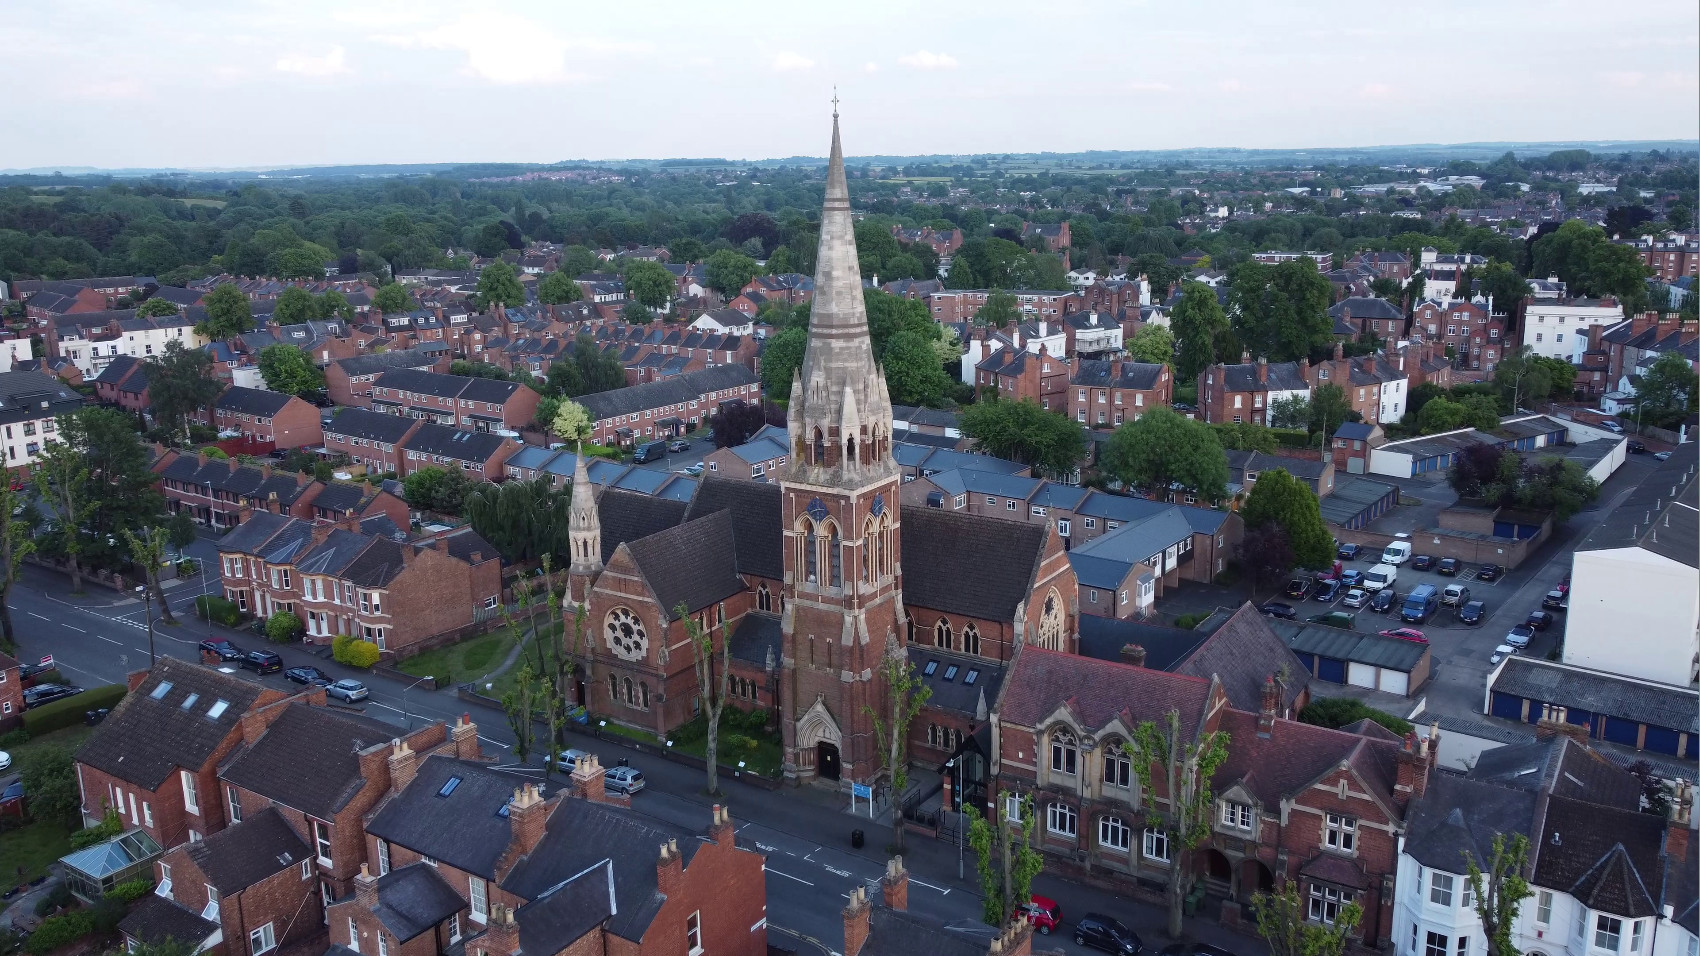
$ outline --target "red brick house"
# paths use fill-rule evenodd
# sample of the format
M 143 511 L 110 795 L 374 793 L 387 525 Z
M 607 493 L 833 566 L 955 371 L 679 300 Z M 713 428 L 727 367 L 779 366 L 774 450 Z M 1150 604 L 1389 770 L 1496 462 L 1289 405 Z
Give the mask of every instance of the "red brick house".
M 1411 333 L 1428 341 L 1438 342 L 1452 358 L 1457 368 L 1490 371 L 1507 348 L 1516 348 L 1506 344 L 1507 331 L 1504 316 L 1490 314 L 1487 301 L 1475 302 L 1461 299 L 1442 301 L 1430 299 L 1417 304 L 1413 310 Z
M 92 381 L 95 388 L 96 398 L 103 403 L 114 405 L 132 414 L 142 414 L 150 408 L 148 393 L 148 373 L 143 361 L 132 357 L 120 355 L 114 357 Z
M 975 366 L 975 384 L 981 395 L 994 395 L 1000 399 L 1013 401 L 1030 400 L 1048 409 L 1059 411 L 1066 409 L 1071 366 L 1066 358 L 1051 355 L 1046 346 L 1041 345 L 1037 354 L 1022 348 L 1001 348 L 994 351 Z
M 208 458 L 203 450 L 194 456 L 157 446 L 152 468 L 159 477 L 159 485 L 170 511 L 188 513 L 195 521 L 217 528 L 229 528 L 243 521 L 245 512 L 269 512 L 317 522 L 362 521 L 382 514 L 403 529 L 409 525 L 410 512 L 405 502 L 376 486 L 338 481 L 322 482 L 301 473 L 275 472 L 269 464 L 253 468 L 232 459 Z
M 221 762 L 244 741 L 240 724 L 248 718 L 267 723 L 282 712 L 276 705 L 287 695 L 196 664 L 161 656 L 151 670 L 130 675 L 130 692 L 78 750 L 76 760 L 83 819 L 92 826 L 109 810 L 117 813 L 126 827 L 143 829 L 164 848 L 203 839 L 228 825 L 227 809 L 220 797 L 217 774 Z
M 598 444 L 627 447 L 697 427 L 716 412 L 722 403 L 737 400 L 750 404 L 760 403 L 761 382 L 752 370 L 743 365 L 723 364 L 612 390 L 580 396 L 577 400 L 587 411 L 594 424 L 591 440 Z
M 523 447 L 517 440 L 487 431 L 466 430 L 425 421 L 420 423 L 404 440 L 396 444 L 399 461 L 398 477 L 403 477 L 426 467 L 457 469 L 474 478 L 485 481 L 500 481 L 505 477 L 504 462 Z
M 339 408 L 331 422 L 322 427 L 326 452 L 333 456 L 346 456 L 351 463 L 369 474 L 386 473 L 401 474 L 403 455 L 400 446 L 422 426 L 421 420 L 392 415 L 357 407 Z
M 323 438 L 321 422 L 318 408 L 296 396 L 268 390 L 233 386 L 225 390 L 212 406 L 211 422 L 205 408 L 198 417 L 201 421 L 213 425 L 222 433 L 238 433 L 248 439 L 271 443 L 282 450 L 322 444 Z
M 370 396 L 370 407 L 378 411 L 426 420 L 470 431 L 516 430 L 532 423 L 541 394 L 516 382 L 445 374 L 414 369 L 397 369 L 381 374 L 373 384 Z
M 9 731 L 20 725 L 23 709 L 23 684 L 19 662 L 14 658 L 0 651 L 0 732 Z
M 451 362 L 449 354 L 419 349 L 393 349 L 332 360 L 325 368 L 327 396 L 332 403 L 339 406 L 356 406 L 370 408 L 372 389 L 378 377 L 387 372 L 399 369 L 446 372 Z
M 870 888 L 857 885 L 842 912 L 844 931 L 843 956 L 893 956 L 897 954 L 952 954 L 956 956 L 1031 956 L 1034 925 L 1025 918 L 1015 919 L 993 937 L 973 938 L 937 919 L 909 911 L 907 904 L 910 879 L 901 857 L 892 857 L 887 864 L 887 871 L 879 882 L 879 898 L 870 900 Z
M 892 226 L 892 235 L 904 244 L 920 243 L 931 248 L 936 255 L 942 257 L 951 255 L 963 245 L 964 238 L 961 229 L 939 230 L 929 226 L 918 229 L 907 229 L 900 226 Z
M 1071 245 L 1070 225 L 1066 220 L 1057 224 L 1046 224 L 1024 223 L 1021 232 L 1023 242 L 1038 236 L 1042 240 L 1046 249 L 1053 253 L 1059 253 L 1069 249 Z
M 1667 239 L 1656 239 L 1651 236 L 1643 236 L 1632 243 L 1622 243 L 1633 247 L 1641 257 L 1644 264 L 1654 276 L 1668 283 L 1680 278 L 1700 275 L 1700 245 L 1693 234 L 1671 234 Z
M 1242 355 L 1241 363 L 1234 365 L 1219 364 L 1208 368 L 1197 376 L 1200 417 L 1207 423 L 1244 422 L 1267 425 L 1270 406 L 1276 401 L 1291 397 L 1309 399 L 1311 386 L 1309 360 L 1272 364 L 1261 358 L 1253 364 L 1248 355 Z
M 1397 360 L 1380 353 L 1357 357 L 1345 357 L 1343 343 L 1336 341 L 1333 358 L 1310 365 L 1308 370 L 1310 386 L 1313 390 L 1325 385 L 1334 385 L 1341 388 L 1351 406 L 1367 423 L 1379 423 L 1386 417 L 1395 420 L 1403 416 L 1406 403 L 1408 374 L 1400 368 Z
M 1169 365 L 1133 362 L 1119 359 L 1107 360 L 1078 359 L 1069 381 L 1067 414 L 1076 421 L 1094 427 L 1114 427 L 1137 418 L 1151 407 L 1168 407 L 1172 402 L 1174 380 Z

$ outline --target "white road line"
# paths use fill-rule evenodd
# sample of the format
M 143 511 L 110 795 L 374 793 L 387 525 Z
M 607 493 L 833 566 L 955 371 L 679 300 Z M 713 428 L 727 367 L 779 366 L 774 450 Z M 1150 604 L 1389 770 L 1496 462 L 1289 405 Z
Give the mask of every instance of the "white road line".
M 101 640 L 121 646 L 125 646 L 123 642 L 101 635 L 95 635 Z
M 35 617 L 42 620 L 51 620 L 47 617 L 33 612 L 27 612 L 30 616 Z
M 484 735 L 478 735 L 479 740 L 492 745 L 505 749 L 511 749 L 511 746 L 483 736 Z
M 773 868 L 764 866 L 764 871 L 790 879 L 809 886 L 814 886 L 815 884 L 811 882 L 774 869 Z
M 910 882 L 920 886 L 926 887 L 938 891 L 943 895 L 947 895 L 951 892 L 950 889 L 938 887 L 912 878 L 911 876 Z
M 379 703 L 376 701 L 369 698 L 365 701 L 369 706 L 374 706 L 389 710 L 395 713 L 406 715 L 403 710 L 387 705 Z
M 60 622 L 62 626 L 80 633 L 87 633 L 85 630 L 71 625 Z

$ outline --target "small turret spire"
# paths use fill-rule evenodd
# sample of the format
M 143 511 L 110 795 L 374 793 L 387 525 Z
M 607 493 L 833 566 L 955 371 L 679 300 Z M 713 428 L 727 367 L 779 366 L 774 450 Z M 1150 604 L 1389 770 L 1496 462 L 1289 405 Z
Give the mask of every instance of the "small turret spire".
M 588 465 L 581 439 L 577 446 L 569 516 L 569 535 L 572 557 L 570 572 L 576 575 L 597 573 L 601 568 L 600 518 L 593 485 L 588 474 Z

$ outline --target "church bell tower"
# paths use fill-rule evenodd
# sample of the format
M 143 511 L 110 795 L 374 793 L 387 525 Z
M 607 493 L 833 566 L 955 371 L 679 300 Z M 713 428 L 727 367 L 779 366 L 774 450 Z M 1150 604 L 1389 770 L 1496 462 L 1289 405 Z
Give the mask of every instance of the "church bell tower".
M 788 414 L 790 456 L 780 479 L 784 529 L 783 687 L 781 704 L 787 776 L 800 780 L 867 782 L 880 772 L 870 708 L 882 714 L 888 705 L 883 660 L 887 654 L 904 655 L 899 521 L 900 470 L 891 455 L 892 410 L 882 368 L 876 362 L 870 338 L 834 100 L 831 146 L 807 349 L 791 389 Z

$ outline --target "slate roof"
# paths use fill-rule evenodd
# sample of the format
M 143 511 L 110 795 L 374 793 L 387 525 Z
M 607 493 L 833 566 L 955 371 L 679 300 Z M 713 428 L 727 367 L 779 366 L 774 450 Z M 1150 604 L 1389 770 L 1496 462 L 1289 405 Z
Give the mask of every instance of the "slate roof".
M 1276 674 L 1283 693 L 1283 706 L 1291 706 L 1309 684 L 1309 671 L 1270 627 L 1268 618 L 1247 602 L 1230 612 L 1219 611 L 1197 627 L 1209 632 L 1207 639 L 1173 668 L 1174 672 L 1204 678 L 1216 677 L 1221 683 L 1231 706 L 1250 712 L 1261 710 L 1263 688 L 1267 678 Z
M 651 382 L 581 396 L 576 400 L 587 409 L 593 421 L 601 421 L 654 408 L 700 400 L 708 393 L 757 383 L 759 379 L 744 365 L 718 365 Z
M 1177 505 L 1163 505 L 1161 510 L 1143 520 L 1135 521 L 1074 548 L 1069 555 L 1084 555 L 1131 564 L 1146 561 L 1181 541 L 1191 539 L 1192 528 Z
M 388 743 L 395 736 L 395 728 L 371 718 L 301 703 L 290 704 L 258 741 L 239 752 L 224 768 L 220 775 L 232 784 L 264 796 L 277 803 L 322 819 L 332 819 L 364 785 L 359 760 L 360 751 Z M 304 767 L 312 767 L 312 773 L 302 773 Z
M 84 397 L 59 380 L 31 372 L 0 372 L 0 424 L 8 424 L 54 417 L 75 411 L 84 405 Z
M 161 656 L 137 690 L 128 694 L 77 751 L 76 760 L 147 790 L 157 790 L 178 768 L 202 768 L 227 736 L 237 731 L 240 718 L 252 707 L 264 688 L 210 668 Z M 221 700 L 229 703 L 215 718 L 209 711 Z
M 990 711 L 995 704 L 1005 676 L 1005 668 L 1000 661 L 979 656 L 940 650 L 917 643 L 907 647 L 908 658 L 923 684 L 932 692 L 926 706 L 957 712 L 974 719 Z
M 332 420 L 324 426 L 324 432 L 392 444 L 401 441 L 417 420 L 400 416 L 387 414 L 355 406 L 340 407 Z
M 484 463 L 500 451 L 503 446 L 512 440 L 493 432 L 468 431 L 428 421 L 421 423 L 417 431 L 400 446 L 407 451 L 445 457 L 459 461 Z
M 626 548 L 655 593 L 670 620 L 680 619 L 676 609 L 682 603 L 691 613 L 744 591 L 744 585 L 736 570 L 733 518 L 727 510 L 717 512 L 627 543 Z
M 777 580 L 783 580 L 783 531 L 781 517 L 781 492 L 777 484 L 704 476 L 685 516 L 689 520 L 724 510 L 731 513 L 735 535 L 737 570 L 741 573 Z
M 1029 597 L 1045 547 L 1049 526 L 904 505 L 900 517 L 903 551 L 903 586 L 906 605 L 983 619 L 1013 620 L 1018 606 Z
M 1119 716 L 1130 726 L 1178 709 L 1184 728 L 1197 728 L 1210 694 L 1210 681 L 1049 650 L 1030 644 L 1024 647 L 1011 666 L 1002 700 L 998 704 L 1001 718 L 1017 726 L 1036 728 L 1060 706 L 1067 704 L 1087 728 L 1100 728 Z
M 782 648 L 782 628 L 779 619 L 772 614 L 761 612 L 751 612 L 741 618 L 732 636 L 731 656 L 761 669 L 766 666 L 769 650 L 773 651 L 773 662 L 779 664 Z
M 1283 638 L 1291 650 L 1298 654 L 1314 654 L 1324 658 L 1369 664 L 1389 669 L 1410 672 L 1428 652 L 1428 645 L 1392 637 L 1383 637 L 1376 633 L 1364 633 L 1322 625 L 1270 619 L 1268 626 Z
M 1402 320 L 1404 316 L 1402 311 L 1392 303 L 1379 297 L 1352 296 L 1344 299 L 1328 309 L 1328 314 L 1335 319 L 1344 319 L 1349 311 L 1352 320 Z M 1359 330 L 1353 329 L 1354 333 Z
M 1258 382 L 1259 365 L 1255 363 L 1226 365 L 1222 366 L 1222 388 L 1228 392 L 1291 391 L 1308 391 L 1310 387 L 1296 362 L 1280 363 L 1268 363 L 1266 381 Z
M 301 861 L 309 857 L 309 848 L 275 808 L 269 808 L 249 815 L 242 822 L 187 844 L 187 855 L 223 896 L 231 895 L 286 869 L 298 868 Z
M 437 868 L 425 863 L 416 863 L 393 870 L 378 879 L 376 885 L 378 902 L 373 911 L 380 922 L 398 941 L 404 943 L 428 931 L 467 907 L 466 903 L 439 873 Z
M 142 361 L 129 355 L 119 355 L 111 358 L 99 374 L 94 377 L 93 382 L 98 383 L 116 385 L 123 382 L 130 373 L 137 372 L 144 374 Z
M 369 833 L 486 879 L 496 879 L 495 866 L 511 841 L 510 819 L 499 812 L 511 801 L 516 779 L 484 764 L 433 755 L 420 762 L 414 781 L 405 789 L 385 802 L 366 828 Z M 451 789 L 444 786 L 453 778 L 460 778 Z
M 1278 807 L 1282 799 L 1303 790 L 1344 762 L 1360 776 L 1371 794 L 1390 806 L 1396 774 L 1396 755 L 1401 746 L 1384 739 L 1368 737 L 1291 720 L 1277 719 L 1266 736 L 1259 733 L 1257 714 L 1231 709 L 1223 711 L 1220 729 L 1228 733 L 1232 742 L 1228 756 L 1215 775 L 1214 790 L 1219 795 L 1236 785 L 1244 787 L 1265 809 Z
M 684 522 L 687 511 L 685 503 L 607 487 L 598 493 L 597 504 L 601 529 L 602 561 L 606 563 L 621 543 L 638 540 Z
M 572 942 L 580 939 L 614 915 L 618 904 L 614 879 L 615 867 L 612 860 L 604 860 L 550 888 L 517 909 L 515 913 L 521 951 L 553 953 L 566 951 Z
M 1122 620 L 1083 613 L 1078 619 L 1080 655 L 1107 661 L 1122 661 L 1121 651 L 1125 645 L 1136 644 L 1146 650 L 1145 666 L 1150 669 L 1167 671 L 1183 660 L 1209 636 L 1198 629 L 1189 630 L 1135 620 Z
M 911 911 L 896 911 L 877 904 L 872 906 L 869 916 L 869 932 L 859 956 L 912 956 L 921 952 L 931 956 L 986 956 L 990 940 L 971 934 L 952 931 L 941 921 Z
M 1700 697 L 1695 690 L 1623 678 L 1614 675 L 1515 656 L 1502 663 L 1498 677 L 1491 684 L 1492 691 L 1531 700 L 1571 707 L 1597 714 L 1693 734 L 1700 733 Z
M 1689 441 L 1674 448 L 1669 459 L 1661 463 L 1606 516 L 1576 549 L 1590 551 L 1638 547 L 1694 568 L 1700 568 L 1700 497 L 1697 474 L 1700 470 L 1700 445 Z
M 222 411 L 271 417 L 284 408 L 294 396 L 288 394 L 261 389 L 232 386 L 224 391 L 216 401 L 215 408 Z
M 1150 390 L 1158 387 L 1160 374 L 1165 366 L 1158 364 L 1121 361 L 1080 359 L 1075 364 L 1075 368 L 1070 380 L 1070 385 L 1121 388 L 1133 390 Z M 1118 365 L 1120 374 L 1116 374 Z
M 1534 834 L 1538 801 L 1536 794 L 1443 773 L 1431 773 L 1425 795 L 1415 802 L 1407 818 L 1405 852 L 1422 865 L 1455 874 L 1466 872 L 1465 852 L 1481 863 L 1491 859 L 1493 840 L 1500 833 Z
M 1549 792 L 1568 798 L 1584 800 L 1602 806 L 1635 811 L 1639 809 L 1641 792 L 1636 778 L 1594 750 L 1563 735 L 1548 739 L 1497 747 L 1482 752 L 1467 774 L 1471 779 L 1522 790 Z
M 254 511 L 248 519 L 226 534 L 218 543 L 220 552 L 247 554 L 254 554 L 282 528 L 293 520 L 288 516 L 267 511 Z M 169 468 L 165 474 L 169 477 L 174 477 Z
M 394 349 L 382 352 L 375 352 L 334 360 L 331 364 L 340 368 L 350 376 L 374 375 L 398 369 L 415 368 L 427 368 L 436 363 L 436 358 L 422 350 L 416 349 Z
M 1531 883 L 1568 892 L 1586 907 L 1633 919 L 1657 915 L 1662 868 L 1660 857 L 1666 822 L 1662 815 L 1604 810 L 1588 802 L 1553 796 L 1548 801 Z
M 220 930 L 219 925 L 172 901 L 154 894 L 148 894 L 134 904 L 119 924 L 120 933 L 145 944 L 157 945 L 171 939 L 183 943 L 198 944 Z

